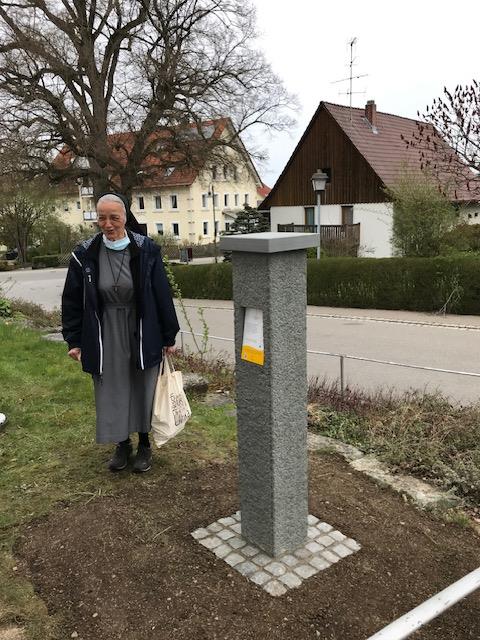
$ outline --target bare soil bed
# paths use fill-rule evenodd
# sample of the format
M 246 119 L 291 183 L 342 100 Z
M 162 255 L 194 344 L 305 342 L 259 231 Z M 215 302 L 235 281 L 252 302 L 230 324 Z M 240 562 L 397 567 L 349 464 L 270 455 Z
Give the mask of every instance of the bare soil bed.
M 361 543 L 362 550 L 304 582 L 303 586 L 274 599 L 198 544 L 189 533 L 239 509 L 235 465 L 210 465 L 182 475 L 166 472 L 161 482 L 131 476 L 131 489 L 119 496 L 98 498 L 83 505 L 59 508 L 52 515 L 25 528 L 16 547 L 20 571 L 27 575 L 52 614 L 60 621 L 58 639 L 77 637 L 81 640 L 201 640 L 214 639 L 237 640 L 275 638 L 282 640 L 317 638 L 324 640 L 366 640 L 371 634 L 480 565 L 480 539 L 469 529 L 443 523 L 405 503 L 400 496 L 379 487 L 333 455 L 310 456 L 310 512 Z M 416 634 L 416 640 L 459 640 L 480 638 L 480 596 L 477 592 Z

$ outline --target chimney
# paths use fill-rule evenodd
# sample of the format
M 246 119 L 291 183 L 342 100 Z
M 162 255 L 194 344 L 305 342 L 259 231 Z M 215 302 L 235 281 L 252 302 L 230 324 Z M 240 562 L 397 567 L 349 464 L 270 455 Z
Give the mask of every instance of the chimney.
M 377 127 L 376 105 L 374 100 L 370 100 L 366 102 L 365 111 L 365 116 L 371 125 L 374 131 Z

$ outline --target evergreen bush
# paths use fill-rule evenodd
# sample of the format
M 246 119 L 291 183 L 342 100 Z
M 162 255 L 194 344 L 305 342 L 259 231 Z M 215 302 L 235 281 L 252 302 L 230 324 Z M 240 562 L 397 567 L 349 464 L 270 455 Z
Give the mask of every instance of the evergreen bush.
M 444 235 L 443 241 L 442 254 L 447 255 L 455 252 L 476 252 L 480 253 L 480 225 L 459 224 L 454 228 Z
M 175 279 L 182 293 L 182 298 L 203 299 L 217 299 L 232 300 L 232 270 L 230 262 L 214 264 L 196 265 L 172 265 L 174 271 Z
M 412 258 L 386 258 L 382 259 L 364 258 L 333 258 L 307 261 L 307 294 L 308 304 L 320 306 L 383 309 L 393 309 L 428 312 L 444 312 L 462 314 L 480 314 L 480 258 L 474 256 L 458 257 Z M 175 277 L 185 298 L 212 299 L 232 299 L 232 284 L 231 265 L 227 263 L 202 265 L 175 266 Z
M 42 256 L 36 256 L 32 258 L 32 269 L 37 269 L 51 267 L 58 267 L 60 263 L 59 262 L 59 255 L 44 255 Z
M 437 257 L 435 258 L 391 258 L 379 259 L 363 258 L 355 259 L 333 258 L 323 261 L 308 261 L 307 291 L 309 304 L 321 306 L 338 306 L 360 308 L 397 309 L 429 312 L 440 311 L 465 314 L 480 314 L 480 283 L 477 276 L 480 265 L 480 260 L 472 257 Z

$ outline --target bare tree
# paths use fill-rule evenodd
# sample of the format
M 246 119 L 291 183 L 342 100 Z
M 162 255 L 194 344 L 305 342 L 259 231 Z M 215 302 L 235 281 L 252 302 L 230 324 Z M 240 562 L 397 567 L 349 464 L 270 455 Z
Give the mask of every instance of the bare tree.
M 10 248 L 18 248 L 19 258 L 23 264 L 28 260 L 27 252 L 33 234 L 37 227 L 47 220 L 52 214 L 53 202 L 48 193 L 48 186 L 43 182 L 38 181 L 34 184 L 15 184 L 4 181 L 0 193 L 0 242 Z
M 171 166 L 199 167 L 219 156 L 232 158 L 224 149 L 233 149 L 235 154 L 246 154 L 240 136 L 256 125 L 281 129 L 291 125 L 291 109 L 294 103 L 255 45 L 255 14 L 249 0 L 0 0 L 0 106 L 2 110 L 0 143 L 11 144 L 12 137 L 21 140 L 23 169 L 48 172 L 54 180 L 88 178 L 92 180 L 95 194 L 115 186 L 130 196 L 133 187 L 147 183 L 153 172 L 163 172 Z M 55 163 L 51 158 L 60 152 Z
M 422 115 L 418 113 L 423 122 L 417 122 L 417 130 L 410 139 L 405 139 L 407 146 L 419 151 L 422 167 L 435 176 L 445 192 L 453 199 L 466 200 L 480 198 L 480 84 L 474 80 L 471 85 L 462 86 L 458 85 L 452 93 L 445 88 L 443 97 L 435 99 Z

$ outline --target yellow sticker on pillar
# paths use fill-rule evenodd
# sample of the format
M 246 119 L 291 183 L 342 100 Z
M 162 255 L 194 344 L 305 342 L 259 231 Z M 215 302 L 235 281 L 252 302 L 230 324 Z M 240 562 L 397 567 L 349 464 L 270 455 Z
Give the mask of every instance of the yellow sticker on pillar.
M 246 308 L 245 311 L 241 358 L 246 361 L 251 362 L 263 366 L 264 364 L 264 350 L 263 327 L 263 311 L 259 309 Z

